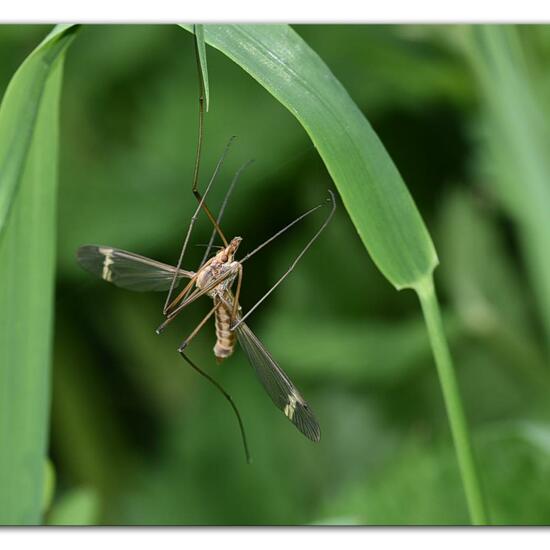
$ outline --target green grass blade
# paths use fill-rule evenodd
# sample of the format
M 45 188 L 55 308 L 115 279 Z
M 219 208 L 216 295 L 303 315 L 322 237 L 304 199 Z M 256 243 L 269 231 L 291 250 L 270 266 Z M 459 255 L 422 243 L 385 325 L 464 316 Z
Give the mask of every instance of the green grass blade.
M 396 288 L 412 288 L 431 274 L 438 261 L 431 239 L 420 215 L 395 165 L 365 117 L 327 66 L 293 29 L 283 25 L 204 25 L 205 41 L 224 53 L 249 73 L 296 116 L 316 146 L 332 177 L 360 236 L 376 265 Z M 189 31 L 193 26 L 184 26 Z
M 204 26 L 199 24 L 194 26 L 194 32 L 196 37 L 198 54 L 200 67 L 202 74 L 204 89 L 205 109 L 208 113 L 209 107 L 209 83 L 207 65 L 205 46 L 204 33 Z
M 30 148 L 39 108 L 52 67 L 59 55 L 65 48 L 74 31 L 73 26 L 61 25 L 56 27 L 28 57 L 12 78 L 5 92 L 0 113 L 0 233 L 4 227 L 20 182 Z
M 63 53 L 75 33 L 59 29 L 52 34 L 56 39 L 43 42 L 27 59 L 14 77 L 0 109 L 0 157 L 3 161 L 0 183 L 5 214 L 8 208 L 5 201 L 9 194 L 13 195 L 8 219 L 0 238 L 0 520 L 0 524 L 40 524 L 44 493 L 44 465 L 46 460 L 49 404 L 51 339 L 52 335 L 55 255 L 55 207 L 56 203 L 59 101 L 62 75 Z M 19 164 L 16 169 L 4 160 L 16 142 L 20 143 Z M 38 81 L 43 81 L 43 89 L 29 100 L 25 88 Z M 19 104 L 23 97 L 32 103 Z M 27 143 L 24 152 L 22 142 Z

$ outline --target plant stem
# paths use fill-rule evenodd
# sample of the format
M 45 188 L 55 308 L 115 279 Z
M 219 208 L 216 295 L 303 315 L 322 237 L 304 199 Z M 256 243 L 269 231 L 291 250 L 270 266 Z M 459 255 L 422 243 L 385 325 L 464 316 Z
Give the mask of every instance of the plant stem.
M 466 419 L 463 408 L 454 368 L 444 331 L 438 302 L 432 277 L 430 276 L 421 283 L 416 289 L 420 300 L 439 377 L 451 430 L 462 480 L 472 524 L 477 525 L 488 525 L 488 517 L 474 458 Z

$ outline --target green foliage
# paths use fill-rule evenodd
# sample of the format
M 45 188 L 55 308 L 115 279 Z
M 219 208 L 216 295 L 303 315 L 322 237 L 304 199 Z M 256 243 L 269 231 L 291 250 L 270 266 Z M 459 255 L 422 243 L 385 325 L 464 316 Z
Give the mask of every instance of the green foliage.
M 547 356 L 550 357 L 550 256 L 548 252 L 548 236 L 550 232 L 550 188 L 548 181 L 550 162 L 547 152 L 550 145 L 550 127 L 548 123 L 548 110 L 534 84 L 532 72 L 536 74 L 538 67 L 530 67 L 519 33 L 513 27 L 488 25 L 473 28 L 467 35 L 467 47 L 476 73 L 486 106 L 485 132 L 486 144 L 483 150 L 486 171 L 490 174 L 493 191 L 518 227 L 518 235 L 537 297 L 541 319 L 545 330 L 547 345 Z
M 402 445 L 399 451 L 378 476 L 362 484 L 346 487 L 341 494 L 326 502 L 325 513 L 330 517 L 355 517 L 353 523 L 372 525 L 431 525 L 468 524 L 468 514 L 463 502 L 460 483 L 454 463 L 453 449 L 439 442 L 431 444 L 416 437 Z M 527 425 L 492 425 L 491 430 L 480 434 L 476 441 L 485 477 L 487 491 L 492 497 L 489 505 L 492 523 L 496 525 L 514 525 L 521 524 L 542 525 L 550 523 L 550 497 L 542 485 L 550 473 L 548 463 L 548 449 L 541 448 L 531 433 L 537 426 Z M 516 491 L 518 485 L 523 486 L 523 491 Z M 546 441 L 549 433 L 542 433 Z M 418 492 L 419 485 L 424 488 Z
M 3 229 L 0 238 L 0 393 L 0 524 L 35 524 L 40 522 L 44 493 L 44 469 L 47 447 L 51 351 L 55 257 L 55 208 L 57 187 L 58 121 L 63 54 L 75 31 L 61 27 L 54 30 L 25 61 L 8 86 L 0 110 L 0 225 Z
M 344 208 L 339 208 L 330 226 L 280 289 L 251 318 L 249 323 L 312 405 L 322 425 L 322 440 L 317 446 L 305 440 L 273 409 L 240 351 L 219 368 L 212 357 L 213 329 L 207 326 L 190 347 L 190 355 L 228 388 L 242 412 L 255 462 L 245 465 L 235 424 L 219 396 L 182 362 L 175 350 L 206 310 L 205 302 L 192 307 L 160 337 L 154 335 L 165 296 L 125 292 L 92 279 L 78 269 L 74 255 L 79 244 L 104 242 L 173 263 L 195 204 L 189 193 L 196 142 L 197 78 L 192 35 L 172 26 L 108 26 L 82 27 L 66 61 L 62 102 L 53 390 L 49 454 L 56 470 L 54 496 L 48 478 L 31 486 L 48 524 L 462 524 L 469 519 L 429 345 L 413 293 L 396 293 L 371 262 Z M 548 373 L 540 323 L 542 308 L 531 272 L 522 226 L 496 189 L 518 155 L 514 152 L 488 157 L 493 141 L 505 139 L 501 132 L 487 132 L 490 102 L 480 92 L 459 42 L 468 27 L 293 26 L 342 83 L 388 149 L 430 229 L 442 263 L 436 275 L 443 304 L 443 316 L 479 459 L 493 523 L 548 524 Z M 257 161 L 245 172 L 223 219 L 226 232 L 243 236 L 243 252 L 250 250 L 306 209 L 323 200 L 331 179 L 300 123 L 256 81 L 214 48 L 207 48 L 211 106 L 207 117 L 201 186 L 205 182 L 230 135 L 238 135 L 208 202 L 215 210 L 235 170 L 251 157 Z M 305 221 L 245 265 L 243 298 L 245 310 L 275 281 L 319 225 L 322 214 Z M 0 85 L 4 90 L 14 71 L 46 31 L 40 27 L 0 26 Z M 519 31 L 535 98 L 545 110 L 550 80 L 540 68 L 550 54 L 549 27 L 529 27 Z M 12 264 L 25 290 L 46 289 L 49 282 L 44 261 L 32 286 L 23 281 L 18 263 L 2 263 L 1 278 Z M 33 394 L 19 393 L 16 404 L 23 412 L 39 406 Z M 201 217 L 192 242 L 206 243 L 211 230 Z M 184 266 L 194 268 L 204 250 L 193 246 Z M 52 238 L 50 229 L 33 242 Z M 29 342 L 48 334 L 33 332 Z M 17 194 L 6 231 L 17 208 Z M 33 307 L 28 320 L 43 311 Z M 36 467 L 44 471 L 44 453 Z
M 275 313 L 265 328 L 269 335 L 269 341 L 274 344 L 281 340 L 288 344 L 278 354 L 278 359 L 284 363 L 292 362 L 304 378 L 312 381 L 320 377 L 328 381 L 337 382 L 342 376 L 350 383 L 366 384 L 370 382 L 394 384 L 428 363 L 431 356 L 431 350 L 424 322 L 420 315 L 407 319 L 402 319 L 399 323 L 378 321 L 373 319 L 359 320 L 340 319 L 336 322 L 334 316 L 311 318 L 307 315 L 293 316 Z M 455 319 L 448 319 L 447 328 L 451 341 L 455 341 L 463 331 L 463 325 L 457 323 Z M 334 340 L 339 341 L 339 347 L 334 347 Z M 342 349 L 347 350 L 344 358 L 341 354 Z
M 13 77 L 5 92 L 0 113 L 0 173 L 2 177 L 0 189 L 0 232 L 6 224 L 9 212 L 26 169 L 42 100 L 54 65 L 71 40 L 74 29 L 62 25 L 53 30 L 24 62 Z

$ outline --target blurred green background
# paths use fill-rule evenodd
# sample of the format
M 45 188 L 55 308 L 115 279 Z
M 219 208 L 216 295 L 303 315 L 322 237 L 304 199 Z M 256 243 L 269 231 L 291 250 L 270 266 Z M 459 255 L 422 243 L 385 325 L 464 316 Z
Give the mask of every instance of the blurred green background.
M 175 350 L 209 308 L 208 299 L 190 308 L 160 337 L 155 335 L 165 295 L 131 293 L 96 280 L 76 266 L 75 251 L 82 244 L 109 244 L 174 264 L 195 204 L 190 192 L 197 128 L 197 81 L 192 36 L 174 26 L 84 26 L 67 55 L 62 103 L 55 350 L 50 455 L 55 473 L 55 498 L 47 516 L 49 523 L 136 524 L 401 524 L 468 523 L 468 516 L 437 377 L 420 309 L 413 292 L 395 292 L 370 261 L 341 203 L 329 227 L 285 283 L 250 319 L 250 324 L 308 400 L 322 425 L 321 443 L 308 442 L 271 404 L 240 351 L 219 367 L 213 357 L 214 331 L 211 325 L 194 340 L 189 354 L 230 391 L 243 414 L 254 463 L 246 465 L 236 422 L 227 403 L 183 362 Z M 542 322 L 545 318 L 525 256 L 526 242 L 500 191 L 516 164 L 513 151 L 498 155 L 500 134 L 492 124 L 491 111 L 463 43 L 465 28 L 437 26 L 313 26 L 293 27 L 319 53 L 369 119 L 400 170 L 434 238 L 441 262 L 436 279 L 492 521 L 501 524 L 550 524 L 549 352 Z M 236 169 L 250 159 L 256 160 L 240 180 L 223 222 L 225 234 L 243 236 L 243 255 L 308 208 L 323 200 L 332 186 L 329 175 L 297 120 L 256 82 L 220 53 L 208 47 L 211 109 L 207 116 L 202 178 L 205 183 L 230 136 L 237 136 L 209 202 L 218 205 Z M 245 311 L 279 277 L 321 223 L 322 214 L 307 219 L 245 265 L 242 300 Z M 14 71 L 49 30 L 48 26 L 0 26 L 0 93 Z M 526 67 L 543 110 L 548 108 L 549 75 L 541 70 L 550 59 L 550 27 L 522 27 L 519 33 L 526 56 Z M 193 235 L 194 243 L 207 243 L 211 228 L 202 218 Z M 184 264 L 193 270 L 205 249 L 193 246 Z

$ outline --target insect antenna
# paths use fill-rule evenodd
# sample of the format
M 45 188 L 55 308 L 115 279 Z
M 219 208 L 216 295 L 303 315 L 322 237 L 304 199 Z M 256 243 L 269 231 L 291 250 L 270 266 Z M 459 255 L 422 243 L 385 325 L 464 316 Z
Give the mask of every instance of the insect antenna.
M 183 351 L 179 350 L 179 353 L 190 366 L 210 382 L 217 388 L 230 404 L 234 411 L 238 421 L 243 443 L 247 463 L 250 464 L 252 461 L 249 451 L 247 440 L 244 427 L 241 416 L 237 407 L 232 398 L 219 383 L 195 364 Z
M 249 311 L 234 324 L 232 325 L 231 330 L 235 330 L 283 281 L 292 271 L 303 256 L 312 245 L 329 223 L 334 213 L 336 206 L 335 197 L 331 190 L 328 190 L 330 197 L 327 201 L 331 203 L 331 210 L 321 226 L 318 230 L 294 260 L 288 269 L 279 279 Z M 296 219 L 259 246 L 241 260 L 241 264 L 252 256 L 267 244 L 280 235 L 299 221 L 324 205 L 318 205 Z

